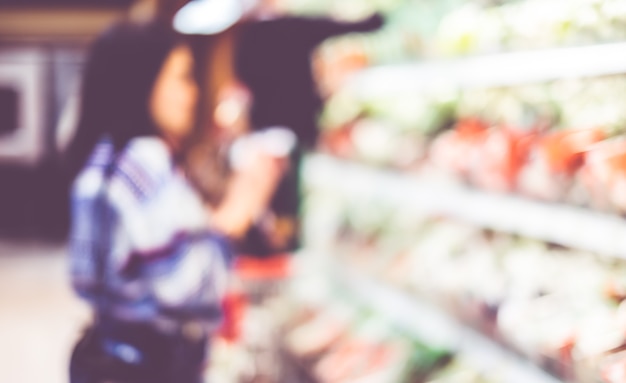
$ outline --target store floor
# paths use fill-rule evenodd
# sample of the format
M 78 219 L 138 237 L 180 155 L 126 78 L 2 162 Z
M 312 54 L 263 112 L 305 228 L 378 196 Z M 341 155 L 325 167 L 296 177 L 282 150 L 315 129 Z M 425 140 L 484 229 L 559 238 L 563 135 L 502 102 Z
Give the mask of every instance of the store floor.
M 23 383 L 68 383 L 67 369 L 70 352 L 73 344 L 89 317 L 89 312 L 86 306 L 73 295 L 67 276 L 67 258 L 64 246 L 5 241 L 0 240 L 0 382 Z

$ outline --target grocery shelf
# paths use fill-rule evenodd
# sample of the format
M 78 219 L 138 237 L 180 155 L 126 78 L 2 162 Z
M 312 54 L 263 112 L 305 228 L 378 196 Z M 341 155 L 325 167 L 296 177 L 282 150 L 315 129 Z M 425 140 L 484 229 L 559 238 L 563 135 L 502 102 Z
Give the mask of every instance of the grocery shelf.
M 451 87 L 470 88 L 482 88 L 506 86 L 542 82 L 559 79 L 578 78 L 620 74 L 626 72 L 626 43 L 611 43 L 598 45 L 579 47 L 550 49 L 535 51 L 492 54 L 453 60 L 443 60 L 431 62 L 385 65 L 366 69 L 354 75 L 347 84 L 347 88 L 358 97 L 377 97 L 402 93 Z
M 346 287 L 362 299 L 363 303 L 372 307 L 398 326 L 403 328 L 429 344 L 451 347 L 465 360 L 480 372 L 486 373 L 490 376 L 498 376 L 504 383 L 561 383 L 561 381 L 527 361 L 475 331 L 452 318 L 436 307 L 406 293 L 367 278 L 343 267 L 337 267 L 336 272 Z
M 610 257 L 626 259 L 626 221 L 620 217 L 573 206 L 540 202 L 515 196 L 484 192 L 446 181 L 375 168 L 321 154 L 315 154 L 307 158 L 304 169 L 304 181 L 307 187 L 341 193 L 352 198 L 367 198 L 371 201 L 382 202 L 414 211 L 418 214 L 426 216 L 446 216 L 486 228 L 553 243 Z

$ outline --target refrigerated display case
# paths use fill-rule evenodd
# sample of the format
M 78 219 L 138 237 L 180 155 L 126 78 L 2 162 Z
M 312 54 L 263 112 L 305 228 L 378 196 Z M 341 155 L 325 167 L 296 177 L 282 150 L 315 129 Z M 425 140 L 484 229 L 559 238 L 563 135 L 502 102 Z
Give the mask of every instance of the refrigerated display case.
M 329 43 L 321 59 L 333 52 L 361 51 L 374 66 L 356 72 L 334 87 L 321 120 L 325 130 L 319 153 L 309 156 L 304 173 L 307 194 L 305 234 L 307 247 L 325 266 L 318 272 L 345 286 L 377 313 L 425 335 L 447 334 L 458 341 L 447 346 L 477 362 L 504 358 L 512 363 L 498 382 L 623 382 L 626 349 L 623 286 L 626 262 L 626 222 L 623 217 L 626 143 L 624 114 L 626 67 L 618 1 L 527 1 L 507 2 L 468 2 L 444 13 L 429 46 L 390 59 L 362 35 Z

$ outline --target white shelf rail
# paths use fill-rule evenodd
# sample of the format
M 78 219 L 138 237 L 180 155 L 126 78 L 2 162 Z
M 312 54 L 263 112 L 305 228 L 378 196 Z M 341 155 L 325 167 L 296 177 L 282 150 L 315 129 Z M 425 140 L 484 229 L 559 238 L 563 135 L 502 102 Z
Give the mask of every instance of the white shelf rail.
M 560 204 L 545 203 L 515 196 L 484 192 L 457 185 L 425 179 L 388 170 L 377 169 L 323 155 L 318 154 L 307 157 L 304 170 L 305 186 L 318 190 L 325 190 L 351 197 L 365 195 L 371 200 L 394 204 L 403 209 L 411 209 L 420 215 L 429 216 L 446 216 L 482 227 L 557 244 L 576 249 L 588 251 L 604 256 L 626 259 L 626 221 L 620 217 L 577 207 Z
M 460 59 L 433 61 L 423 63 L 393 64 L 369 68 L 357 73 L 348 81 L 347 88 L 354 95 L 365 98 L 431 90 L 453 87 L 464 88 L 479 88 L 500 87 L 543 82 L 560 79 L 568 79 L 621 74 L 626 72 L 626 43 L 610 43 L 599 45 L 520 52 L 492 54 Z
M 453 347 L 463 359 L 480 372 L 497 377 L 505 383 L 563 383 L 529 361 L 525 360 L 470 328 L 462 324 L 435 307 L 401 291 L 373 281 L 356 273 L 339 268 L 337 272 L 346 286 L 358 296 L 362 297 L 363 303 L 375 309 L 397 325 L 412 333 L 417 337 L 432 345 Z

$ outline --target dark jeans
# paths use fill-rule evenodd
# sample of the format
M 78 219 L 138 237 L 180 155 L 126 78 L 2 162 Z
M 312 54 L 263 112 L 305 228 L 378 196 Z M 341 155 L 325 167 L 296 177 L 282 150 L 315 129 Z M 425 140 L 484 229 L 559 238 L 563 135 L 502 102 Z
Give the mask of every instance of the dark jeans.
M 70 366 L 71 383 L 200 383 L 204 363 L 207 337 L 197 337 L 197 339 L 190 339 L 182 333 L 175 335 L 164 334 L 149 325 L 124 322 L 112 320 L 103 320 L 100 324 L 87 330 L 76 346 L 72 355 Z

